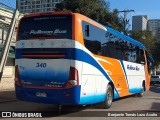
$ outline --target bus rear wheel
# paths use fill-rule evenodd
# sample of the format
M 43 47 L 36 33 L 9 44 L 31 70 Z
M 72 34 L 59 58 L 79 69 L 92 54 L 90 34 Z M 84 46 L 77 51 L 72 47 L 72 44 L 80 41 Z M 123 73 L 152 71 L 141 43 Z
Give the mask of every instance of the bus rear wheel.
M 104 103 L 104 108 L 107 109 L 111 107 L 113 99 L 113 90 L 111 86 L 112 85 L 108 85 L 106 91 L 106 97 Z
M 143 97 L 144 93 L 144 87 L 145 87 L 143 83 L 141 92 L 136 95 L 139 97 Z

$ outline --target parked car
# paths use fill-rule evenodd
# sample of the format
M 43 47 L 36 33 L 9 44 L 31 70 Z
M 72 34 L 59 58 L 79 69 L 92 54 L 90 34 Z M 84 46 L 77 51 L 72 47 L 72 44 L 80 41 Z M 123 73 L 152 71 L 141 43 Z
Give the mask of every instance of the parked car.
M 160 84 L 160 75 L 151 75 L 151 79 L 150 84 L 152 85 L 156 84 Z

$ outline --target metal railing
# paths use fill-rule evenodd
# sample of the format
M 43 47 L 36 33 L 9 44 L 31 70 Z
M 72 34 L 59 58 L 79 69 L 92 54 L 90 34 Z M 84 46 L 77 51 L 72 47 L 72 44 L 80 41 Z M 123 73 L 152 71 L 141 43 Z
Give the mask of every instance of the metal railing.
M 2 49 L 2 52 L 0 60 L 0 82 L 3 74 L 3 72 L 4 68 L 6 63 L 9 51 L 11 43 L 11 38 L 12 40 L 13 33 L 15 29 L 16 23 L 18 19 L 19 15 L 19 10 L 18 12 L 17 6 L 15 11 L 14 9 L 14 14 L 13 15 L 10 26 L 9 25 L 9 30 L 8 31 L 6 40 Z

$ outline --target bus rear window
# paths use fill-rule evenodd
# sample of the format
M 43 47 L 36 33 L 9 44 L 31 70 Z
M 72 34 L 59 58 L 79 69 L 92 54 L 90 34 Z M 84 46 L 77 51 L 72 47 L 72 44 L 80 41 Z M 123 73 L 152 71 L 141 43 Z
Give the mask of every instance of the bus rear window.
M 44 15 L 42 16 L 36 16 L 32 17 L 24 18 L 21 20 L 20 25 L 18 31 L 18 40 L 33 39 L 43 38 L 47 39 L 66 39 L 64 38 L 71 39 L 72 37 L 72 16 L 70 15 Z

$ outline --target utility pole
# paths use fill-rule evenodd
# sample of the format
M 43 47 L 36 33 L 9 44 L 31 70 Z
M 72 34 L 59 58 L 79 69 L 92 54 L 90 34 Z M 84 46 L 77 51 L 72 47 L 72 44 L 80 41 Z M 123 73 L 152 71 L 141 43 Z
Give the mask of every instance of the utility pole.
M 122 11 L 118 11 L 120 14 L 120 12 L 123 13 L 123 17 L 124 15 L 123 20 L 123 31 L 125 35 L 127 33 L 126 28 L 126 26 L 129 21 L 128 19 L 127 21 L 127 14 L 131 12 L 134 12 L 134 10 L 124 10 Z
M 3 74 L 3 70 L 5 66 L 7 59 L 10 47 L 10 44 L 12 39 L 13 33 L 15 29 L 16 23 L 17 20 L 19 15 L 18 6 L 18 1 L 16 0 L 16 10 L 15 8 L 14 12 L 11 22 L 9 29 L 7 33 L 7 37 L 2 49 L 2 52 L 0 58 L 0 81 L 1 83 L 1 79 Z

